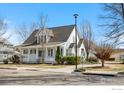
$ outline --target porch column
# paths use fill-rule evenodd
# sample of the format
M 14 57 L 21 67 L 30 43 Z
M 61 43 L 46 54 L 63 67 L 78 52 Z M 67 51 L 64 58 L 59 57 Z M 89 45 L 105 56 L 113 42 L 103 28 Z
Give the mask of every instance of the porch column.
M 31 61 L 29 60 L 30 58 L 30 49 L 28 47 L 28 58 L 27 62 Z
M 48 51 L 46 47 L 45 50 L 45 58 L 47 58 Z
M 53 57 L 54 59 L 53 64 L 57 61 L 55 59 L 57 48 L 58 47 L 54 47 L 53 50 Z
M 38 48 L 36 48 L 36 60 L 38 60 Z
M 44 61 L 45 63 L 47 56 L 47 48 L 45 48 L 44 54 L 45 52 Z
M 55 58 L 57 48 L 55 46 L 53 49 L 53 57 Z
M 67 51 L 67 50 L 65 46 L 63 48 L 63 56 L 68 56 L 66 55 L 67 53 L 66 54 Z

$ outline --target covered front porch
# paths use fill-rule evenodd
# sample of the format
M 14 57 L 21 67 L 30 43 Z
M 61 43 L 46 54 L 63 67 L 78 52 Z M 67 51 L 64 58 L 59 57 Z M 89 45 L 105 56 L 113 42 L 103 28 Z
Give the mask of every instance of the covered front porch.
M 54 63 L 55 61 L 55 57 L 57 46 L 59 46 L 61 50 L 62 55 L 63 53 L 63 49 L 64 49 L 61 43 L 57 43 L 59 44 L 51 44 L 47 45 L 49 44 L 43 46 L 39 45 L 35 46 L 29 46 L 22 48 L 21 49 L 22 54 L 23 54 L 21 59 L 22 63 Z

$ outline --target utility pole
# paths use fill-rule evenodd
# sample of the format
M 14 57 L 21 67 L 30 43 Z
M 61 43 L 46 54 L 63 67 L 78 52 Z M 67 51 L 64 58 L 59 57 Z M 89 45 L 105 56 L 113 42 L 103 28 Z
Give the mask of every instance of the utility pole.
M 72 15 L 74 16 L 75 20 L 75 57 L 76 59 L 75 68 L 74 72 L 79 72 L 77 69 L 77 17 L 80 15 L 77 14 Z

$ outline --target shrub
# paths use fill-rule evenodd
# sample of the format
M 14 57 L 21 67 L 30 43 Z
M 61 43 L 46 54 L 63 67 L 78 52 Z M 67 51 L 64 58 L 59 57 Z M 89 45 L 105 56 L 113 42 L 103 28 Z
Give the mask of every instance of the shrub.
M 3 60 L 4 64 L 8 64 L 8 60 L 6 59 L 7 60 Z
M 18 63 L 20 63 L 20 57 L 16 55 L 13 55 L 10 59 L 11 62 L 12 60 L 13 64 Z
M 108 61 L 115 61 L 115 58 L 109 58 Z
M 89 57 L 87 60 L 87 61 L 92 62 L 98 62 L 98 59 L 95 57 Z
M 56 52 L 55 59 L 58 64 L 60 64 L 61 60 L 60 47 L 58 45 Z
M 120 60 L 124 65 L 124 59 L 120 59 Z
M 71 65 L 75 65 L 76 61 L 76 57 L 70 56 L 68 57 L 64 57 L 61 59 L 67 63 L 65 64 Z M 77 57 L 77 64 L 81 63 L 80 62 L 80 57 Z

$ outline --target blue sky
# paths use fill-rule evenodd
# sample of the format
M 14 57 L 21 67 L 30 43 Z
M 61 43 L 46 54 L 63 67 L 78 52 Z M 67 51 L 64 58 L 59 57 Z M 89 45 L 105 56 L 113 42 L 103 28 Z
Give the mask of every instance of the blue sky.
M 78 25 L 80 25 L 84 20 L 88 20 L 92 25 L 93 32 L 95 36 L 95 40 L 97 37 L 98 41 L 102 39 L 104 38 L 102 37 L 101 37 L 104 33 L 100 27 L 98 27 L 98 23 L 99 25 L 100 23 L 98 16 L 103 13 L 102 9 L 101 8 L 101 4 L 91 3 L 93 4 L 80 3 L 79 5 L 78 3 L 74 4 L 53 4 L 47 3 L 49 4 L 38 3 L 32 4 L 28 4 L 24 3 L 26 4 L 0 4 L 0 16 L 4 17 L 8 22 L 8 31 L 13 34 L 11 39 L 10 40 L 13 44 L 17 44 L 18 42 L 19 41 L 15 39 L 19 38 L 14 34 L 15 27 L 21 24 L 21 23 L 25 23 L 30 24 L 30 23 L 38 21 L 38 18 L 40 14 L 48 15 L 48 19 L 47 26 L 50 27 L 65 25 L 74 24 L 74 19 L 73 15 L 74 13 L 78 13 L 79 14 L 78 21 Z

